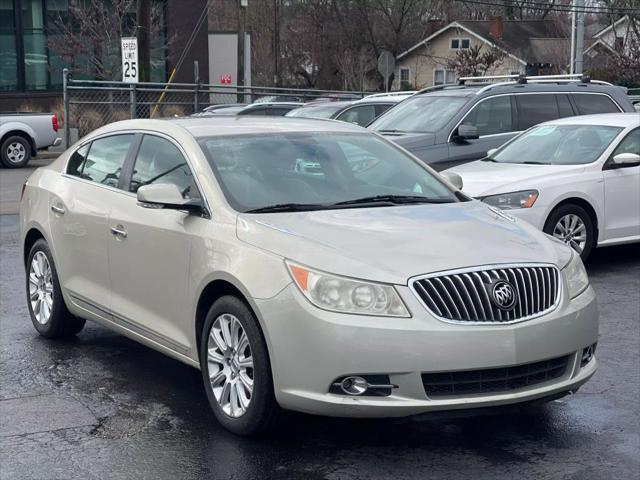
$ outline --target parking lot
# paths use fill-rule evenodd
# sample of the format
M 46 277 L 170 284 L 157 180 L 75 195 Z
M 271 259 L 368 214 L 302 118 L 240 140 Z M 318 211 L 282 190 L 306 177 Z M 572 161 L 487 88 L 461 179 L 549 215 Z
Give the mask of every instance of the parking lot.
M 24 272 L 21 266 L 17 215 L 1 215 L 0 220 L 0 329 L 0 475 L 1 479 L 41 478 L 303 478 L 307 479 L 380 478 L 530 478 L 622 479 L 637 478 L 640 470 L 640 253 L 636 245 L 598 250 L 588 268 L 600 305 L 599 372 L 576 394 L 548 405 L 494 410 L 478 414 L 434 415 L 395 420 L 344 420 L 289 414 L 271 437 L 256 439 L 237 438 L 217 425 L 206 399 L 199 372 L 97 325 L 89 324 L 74 341 L 50 341 L 38 336 L 31 326 L 24 296 Z

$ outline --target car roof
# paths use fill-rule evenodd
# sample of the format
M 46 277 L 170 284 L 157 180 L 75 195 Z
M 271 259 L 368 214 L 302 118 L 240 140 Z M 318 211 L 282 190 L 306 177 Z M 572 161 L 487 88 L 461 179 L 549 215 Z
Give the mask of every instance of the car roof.
M 354 104 L 360 105 L 363 104 L 377 104 L 384 103 L 382 104 L 394 103 L 398 103 L 414 95 L 412 94 L 408 94 L 406 95 L 396 95 L 382 96 L 370 98 L 366 97 L 360 100 L 355 101 Z
M 532 82 L 524 84 L 515 82 L 503 83 L 496 83 L 457 85 L 449 85 L 427 88 L 414 95 L 417 96 L 461 96 L 468 97 L 478 95 L 488 96 L 499 94 L 503 94 L 537 92 L 567 92 L 565 93 L 577 92 L 612 93 L 612 91 L 616 91 L 626 94 L 625 88 L 621 87 L 596 83 L 590 83 L 566 81 L 564 82 L 554 82 L 536 83 Z
M 179 125 L 191 133 L 194 137 L 215 136 L 288 132 L 360 132 L 360 133 L 368 131 L 356 125 L 331 120 L 296 117 L 273 116 L 267 117 L 253 116 L 213 116 L 209 117 L 193 117 L 170 119 L 164 121 Z
M 248 105 L 243 108 L 249 110 L 255 108 L 261 108 L 266 106 L 283 107 L 289 107 L 287 106 L 297 107 L 305 104 L 301 102 L 261 102 L 257 103 L 253 103 Z
M 595 125 L 602 126 L 627 127 L 640 126 L 640 116 L 638 113 L 631 112 L 627 113 L 614 113 L 602 114 L 586 115 L 571 117 L 567 117 L 546 122 L 540 125 Z
M 298 108 L 304 109 L 319 108 L 335 107 L 336 109 L 353 104 L 355 102 L 352 100 L 342 100 L 338 101 L 313 102 L 309 103 L 303 104 Z

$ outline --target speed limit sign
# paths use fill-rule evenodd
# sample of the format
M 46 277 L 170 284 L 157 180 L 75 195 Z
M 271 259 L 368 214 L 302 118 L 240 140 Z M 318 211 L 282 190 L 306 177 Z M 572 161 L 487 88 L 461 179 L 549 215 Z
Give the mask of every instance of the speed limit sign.
M 121 37 L 122 63 L 122 81 L 126 83 L 138 83 L 138 49 L 137 38 L 133 37 Z

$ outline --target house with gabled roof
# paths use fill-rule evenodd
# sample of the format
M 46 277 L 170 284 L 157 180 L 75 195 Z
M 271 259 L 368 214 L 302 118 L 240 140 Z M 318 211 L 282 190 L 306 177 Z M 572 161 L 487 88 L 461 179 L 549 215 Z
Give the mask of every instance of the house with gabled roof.
M 560 73 L 566 73 L 570 48 L 569 39 L 560 34 L 556 24 L 550 20 L 522 21 L 505 21 L 500 17 L 494 17 L 487 21 L 455 21 L 442 28 L 397 56 L 393 89 L 415 88 L 419 89 L 435 85 L 456 83 L 459 74 L 447 66 L 460 50 L 475 48 L 494 50 L 501 53 L 502 59 L 483 74 L 488 75 L 525 74 L 530 75 Z

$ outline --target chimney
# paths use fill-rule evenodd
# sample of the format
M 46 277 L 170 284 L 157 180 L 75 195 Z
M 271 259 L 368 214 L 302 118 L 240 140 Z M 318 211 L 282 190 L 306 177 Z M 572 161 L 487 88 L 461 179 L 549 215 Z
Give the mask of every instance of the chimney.
M 503 22 L 501 16 L 491 16 L 490 19 L 490 35 L 495 39 L 493 40 L 501 41 L 503 36 Z

